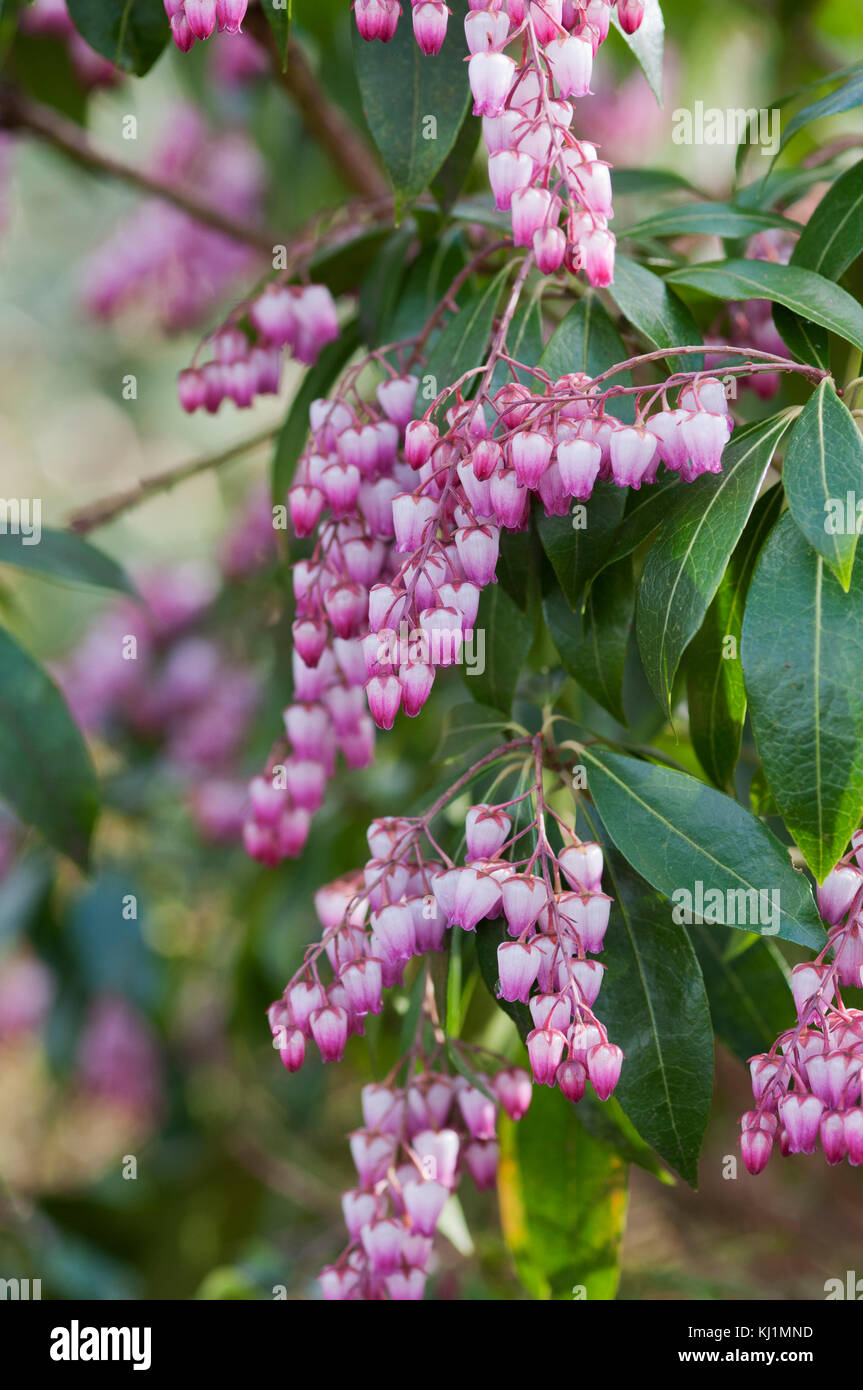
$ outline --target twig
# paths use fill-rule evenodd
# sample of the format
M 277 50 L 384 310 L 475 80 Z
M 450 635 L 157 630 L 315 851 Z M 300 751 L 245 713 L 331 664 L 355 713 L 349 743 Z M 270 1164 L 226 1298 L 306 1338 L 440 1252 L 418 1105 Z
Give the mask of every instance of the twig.
M 211 227 L 238 243 L 249 245 L 269 257 L 281 239 L 261 228 L 231 217 L 177 185 L 167 183 L 96 148 L 77 125 L 45 105 L 35 102 L 14 89 L 6 87 L 0 90 L 0 129 L 27 131 L 63 153 L 77 164 L 94 172 L 105 174 L 138 190 L 172 204 L 200 223 Z
M 272 440 L 278 431 L 275 426 L 232 446 L 217 454 L 204 457 L 140 480 L 134 488 L 93 503 L 69 516 L 66 524 L 68 529 L 79 534 L 84 534 L 113 520 L 118 516 L 146 501 L 153 496 L 169 489 L 199 474 L 230 462 Z

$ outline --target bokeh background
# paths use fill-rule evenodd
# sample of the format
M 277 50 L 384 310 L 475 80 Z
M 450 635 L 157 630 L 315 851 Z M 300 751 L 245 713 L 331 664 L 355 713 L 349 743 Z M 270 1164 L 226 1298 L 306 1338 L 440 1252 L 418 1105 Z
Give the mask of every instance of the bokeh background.
M 365 824 L 375 815 L 409 808 L 435 778 L 434 757 L 447 710 L 461 699 L 458 674 L 439 684 L 423 719 L 381 740 L 374 769 L 339 777 L 301 861 L 269 871 L 249 862 L 235 841 L 242 782 L 264 760 L 284 705 L 286 567 L 266 520 L 268 444 L 158 496 L 93 535 L 136 576 L 149 604 L 137 607 L 0 568 L 0 606 L 11 629 L 53 669 L 87 731 L 107 792 L 91 881 L 47 852 L 9 817 L 0 818 L 0 1278 L 41 1278 L 44 1297 L 113 1299 L 268 1298 L 282 1285 L 291 1299 L 315 1298 L 314 1275 L 342 1246 L 339 1192 L 353 1181 L 344 1134 L 359 1123 L 358 1091 L 396 1042 L 399 1017 L 386 1019 L 372 1040 L 354 1039 L 340 1068 L 311 1061 L 293 1078 L 281 1069 L 263 1017 L 315 935 L 312 891 L 363 860 Z M 0 201 L 0 495 L 43 498 L 43 524 L 61 526 L 70 514 L 139 480 L 278 426 L 299 377 L 288 374 L 281 398 L 189 419 L 178 409 L 174 380 L 205 333 L 264 268 L 241 257 L 208 280 L 205 257 L 174 256 L 169 231 L 135 193 L 84 173 L 36 144 L 3 138 Z M 823 1299 L 825 1281 L 863 1267 L 863 1216 L 857 1171 L 803 1160 L 772 1164 L 759 1179 L 726 1176 L 749 1086 L 742 1066 L 719 1051 L 715 1103 L 696 1194 L 634 1170 L 620 1299 Z M 698 5 L 669 0 L 665 109 L 659 111 L 621 43 L 604 48 L 595 100 L 582 103 L 583 133 L 618 165 L 672 167 L 715 197 L 729 189 L 734 151 L 672 144 L 674 108 L 765 106 L 803 82 L 863 57 L 863 18 L 846 0 Z M 93 90 L 88 101 L 92 138 L 119 158 L 167 170 L 185 137 L 196 152 L 195 178 L 289 238 L 314 212 L 343 203 L 347 192 L 256 55 L 224 39 L 164 57 L 145 79 Z M 525 1298 L 501 1243 L 493 1193 L 466 1201 L 466 1228 L 442 1243 L 433 1296 L 443 1299 Z M 295 22 L 324 86 L 354 119 L 362 120 L 351 72 L 348 0 L 299 0 Z M 34 35 L 26 59 L 62 103 L 78 100 L 63 41 Z M 131 680 L 109 660 L 117 630 L 140 635 L 142 654 Z M 652 210 L 642 201 L 616 198 L 620 225 Z M 127 116 L 137 117 L 137 141 L 122 137 Z M 137 398 L 123 399 L 126 376 L 137 378 Z M 836 128 L 854 132 L 855 112 Z

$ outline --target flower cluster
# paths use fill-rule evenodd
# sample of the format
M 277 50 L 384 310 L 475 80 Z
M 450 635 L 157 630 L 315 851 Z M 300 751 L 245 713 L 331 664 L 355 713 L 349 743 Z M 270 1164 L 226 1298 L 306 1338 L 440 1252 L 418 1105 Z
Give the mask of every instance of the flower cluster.
M 322 285 L 290 286 L 273 282 L 248 307 L 248 331 L 239 325 L 240 309 L 211 338 L 212 360 L 200 366 L 192 366 L 179 374 L 178 393 L 182 408 L 190 413 L 203 407 L 210 413 L 216 413 L 224 399 L 230 399 L 240 408 L 251 407 L 257 395 L 279 394 L 281 379 L 282 350 L 286 349 L 302 364 L 313 365 L 324 347 L 338 336 L 339 328 L 335 305 L 328 289 Z
M 31 4 L 21 8 L 18 23 L 23 34 L 58 40 L 65 44 L 74 74 L 83 87 L 90 89 L 114 86 L 123 81 L 124 75 L 119 68 L 96 52 L 78 32 L 68 11 L 66 0 L 32 0 Z
M 492 1078 L 478 1072 L 479 1089 L 462 1076 L 435 1071 L 423 1061 L 422 1070 L 411 1074 L 402 1088 L 387 1083 L 366 1085 L 362 1091 L 363 1126 L 350 1136 L 351 1152 L 358 1175 L 358 1186 L 343 1193 L 342 1208 L 350 1242 L 337 1262 L 322 1270 L 319 1283 L 326 1301 L 412 1300 L 422 1300 L 433 1252 L 433 1238 L 445 1204 L 466 1172 L 481 1191 L 494 1185 L 498 1164 L 497 1101 L 514 1121 L 526 1112 L 532 1095 L 528 1074 L 519 1068 L 503 1068 Z
M 502 532 L 526 526 L 534 493 L 548 515 L 564 515 L 576 501 L 587 501 L 598 478 L 635 488 L 655 480 L 661 462 L 689 482 L 705 470 L 718 471 L 732 424 L 722 384 L 716 378 L 685 374 L 677 403 L 627 426 L 605 409 L 614 392 L 579 374 L 552 381 L 538 372 L 535 393 L 516 380 L 468 404 L 458 395 L 438 427 L 436 402 L 420 421 L 413 418 L 418 379 L 392 370 L 371 402 L 345 387 L 331 400 L 312 403 L 311 435 L 289 494 L 290 519 L 299 538 L 317 532 L 313 557 L 294 565 L 294 652 L 295 702 L 284 714 L 293 756 L 282 764 L 280 746 L 271 757 L 267 775 L 253 782 L 246 845 L 251 856 L 271 865 L 302 850 L 339 749 L 351 767 L 365 767 L 373 756 L 373 730 L 365 712 L 362 687 L 375 724 L 390 730 L 400 709 L 413 718 L 428 700 L 438 667 L 456 664 L 473 637 L 482 590 L 494 581 Z
M 107 320 L 132 308 L 151 318 L 166 332 L 175 332 L 194 324 L 238 278 L 254 273 L 260 264 L 257 253 L 198 221 L 176 207 L 155 198 L 146 201 L 92 256 L 84 270 L 84 302 L 92 316 Z M 183 106 L 174 111 L 168 131 L 154 152 L 148 169 L 160 181 L 194 190 L 221 213 L 251 222 L 259 217 L 264 189 L 264 168 L 258 153 L 243 133 L 226 131 L 213 136 L 194 108 Z
M 312 1042 L 325 1062 L 341 1060 L 349 1037 L 363 1034 L 367 1015 L 382 1012 L 384 990 L 403 983 L 407 964 L 444 946 L 447 928 L 474 932 L 490 919 L 504 918 L 509 936 L 498 945 L 499 994 L 505 1000 L 529 1003 L 534 1026 L 525 1037 L 534 1083 L 558 1087 L 571 1102 L 579 1101 L 589 1081 L 600 1099 L 607 1100 L 618 1082 L 623 1056 L 593 1011 L 605 967 L 592 958 L 602 949 L 611 900 L 601 890 L 603 855 L 599 844 L 582 842 L 548 805 L 543 790 L 543 739 L 527 736 L 481 759 L 420 819 L 376 819 L 367 832 L 370 856 L 361 872 L 320 889 L 314 900 L 323 935 L 267 1014 L 274 1042 L 288 1071 L 300 1069 Z M 455 1178 L 457 1157 L 480 1188 L 493 1183 L 497 1161 L 494 1097 L 514 1120 L 527 1111 L 532 1085 L 527 1073 L 505 1067 L 492 1080 L 480 1073 L 478 1083 L 442 1076 L 425 1067 L 400 1090 L 388 1084 L 364 1088 L 364 1127 L 350 1138 L 361 1186 L 343 1199 L 351 1244 L 337 1265 L 324 1271 L 321 1282 L 328 1298 L 421 1298 L 431 1237 Z M 477 803 L 465 813 L 465 864 L 456 866 L 432 837 L 431 822 L 484 765 L 511 755 L 526 756 L 535 778 L 529 790 L 502 804 Z M 423 1012 L 434 1033 L 437 1017 L 431 978 L 427 975 Z M 513 848 L 528 835 L 532 852 L 517 860 Z M 423 1016 L 409 1061 L 415 1065 L 423 1034 Z M 561 850 L 553 850 L 548 831 L 556 821 Z
M 741 1116 L 741 1149 L 745 1165 L 752 1174 L 763 1171 L 778 1139 L 781 1155 L 814 1153 L 819 1142 L 828 1164 L 839 1164 L 845 1157 L 854 1167 L 863 1163 L 863 1105 L 860 1100 L 863 1071 L 863 1011 L 843 1005 L 838 986 L 860 986 L 863 969 L 863 830 L 853 836 L 852 848 L 818 890 L 819 909 L 829 929 L 827 946 L 814 962 L 797 965 L 792 972 L 792 989 L 798 1017 L 798 1025 L 779 1036 L 769 1053 L 757 1055 L 750 1060 L 755 1108 Z
M 170 21 L 171 30 L 174 41 L 183 53 L 188 52 L 198 40 L 204 41 L 216 33 L 238 34 L 242 32 L 241 26 L 248 7 L 248 0 L 163 0 L 165 10 Z
M 608 34 L 612 7 L 610 0 L 472 0 L 464 25 L 470 57 L 468 68 L 474 115 L 482 117 L 490 181 L 498 209 L 511 211 L 514 244 L 532 248 L 539 269 L 547 275 L 564 267 L 573 273 L 584 270 L 592 286 L 605 287 L 613 281 L 615 240 L 607 225 L 613 216 L 610 170 L 594 145 L 578 139 L 571 130 L 574 113 L 573 101 L 589 94 L 594 58 Z M 445 39 L 449 12 L 442 0 L 415 0 L 412 7 L 414 34 L 424 54 L 438 53 Z M 354 9 L 361 36 L 386 41 L 393 37 L 401 10 L 398 0 L 357 0 Z M 639 29 L 644 11 L 642 0 L 618 0 L 618 18 L 627 34 Z M 518 60 L 504 51 L 519 41 L 522 49 Z

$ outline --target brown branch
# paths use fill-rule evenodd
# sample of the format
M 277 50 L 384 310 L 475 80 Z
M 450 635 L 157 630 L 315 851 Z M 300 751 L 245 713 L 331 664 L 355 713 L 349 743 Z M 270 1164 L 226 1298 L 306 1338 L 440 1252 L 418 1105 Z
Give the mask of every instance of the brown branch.
M 83 534 L 104 525 L 159 493 L 167 490 L 199 474 L 230 462 L 272 440 L 278 431 L 278 427 L 272 427 L 257 435 L 236 444 L 217 454 L 198 459 L 140 480 L 135 487 L 90 504 L 69 516 L 66 527 L 73 532 Z
M 185 189 L 165 182 L 96 148 L 77 125 L 50 108 L 34 101 L 12 88 L 0 89 L 0 129 L 26 131 L 63 153 L 78 165 L 97 173 L 105 174 L 138 190 L 172 204 L 200 223 L 211 227 L 239 243 L 248 245 L 270 258 L 281 239 L 261 228 L 227 216 Z
M 375 157 L 364 138 L 322 89 L 301 47 L 293 38 L 289 40 L 286 65 L 284 69 L 276 40 L 265 15 L 260 9 L 250 8 L 243 26 L 272 57 L 276 77 L 294 102 L 310 134 L 327 154 L 334 167 L 348 186 L 366 198 L 393 198 L 392 190 Z

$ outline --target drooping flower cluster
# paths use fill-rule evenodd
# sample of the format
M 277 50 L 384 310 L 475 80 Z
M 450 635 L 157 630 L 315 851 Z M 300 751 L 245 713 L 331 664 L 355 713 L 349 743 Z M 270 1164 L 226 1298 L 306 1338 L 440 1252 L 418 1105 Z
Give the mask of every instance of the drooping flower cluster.
M 197 40 L 204 41 L 215 33 L 242 34 L 242 24 L 248 8 L 248 0 L 163 0 L 165 10 L 170 21 L 171 30 L 174 41 L 182 52 L 189 52 Z
M 470 55 L 468 69 L 474 115 L 482 117 L 490 181 L 498 209 L 511 212 L 515 245 L 531 247 L 540 270 L 548 275 L 564 267 L 573 273 L 584 270 L 592 286 L 605 287 L 613 281 L 615 240 L 607 225 L 613 216 L 610 170 L 594 146 L 572 134 L 573 100 L 589 95 L 594 57 L 608 34 L 612 5 L 608 0 L 473 0 L 463 25 Z M 446 36 L 449 11 L 442 0 L 415 0 L 412 10 L 415 37 L 424 54 L 438 53 Z M 398 0 L 356 0 L 354 9 L 361 36 L 387 42 L 395 32 L 401 10 Z M 640 28 L 644 11 L 642 0 L 618 0 L 618 19 L 627 34 Z M 505 50 L 520 41 L 520 58 L 512 58 Z
M 458 394 L 439 429 L 432 406 L 421 421 L 412 419 L 418 382 L 411 374 L 392 375 L 378 387 L 377 401 L 362 400 L 344 386 L 335 399 L 312 404 L 310 439 L 289 494 L 290 517 L 299 538 L 317 531 L 313 558 L 295 564 L 294 703 L 284 714 L 292 755 L 286 764 L 277 745 L 265 775 L 253 782 L 246 844 L 250 855 L 272 865 L 301 851 L 339 749 L 351 767 L 366 766 L 375 746 L 361 687 L 377 727 L 390 730 L 400 709 L 413 718 L 428 700 L 438 667 L 456 664 L 474 636 L 481 591 L 495 580 L 502 531 L 526 527 L 534 494 L 548 515 L 562 515 L 590 496 L 597 478 L 636 488 L 655 480 L 660 462 L 689 482 L 705 470 L 718 471 L 732 425 L 722 384 L 714 378 L 685 373 L 677 403 L 627 426 L 605 409 L 614 392 L 580 374 L 553 380 L 536 371 L 536 392 L 516 381 L 467 405 Z
M 252 275 L 261 266 L 258 253 L 190 217 L 180 209 L 156 198 L 145 201 L 88 260 L 83 273 L 83 298 L 90 313 L 100 319 L 110 319 L 133 308 L 170 334 L 196 323 L 238 278 Z M 197 193 L 217 211 L 252 223 L 260 214 L 265 183 L 264 168 L 257 151 L 243 133 L 227 131 L 212 136 L 193 107 L 178 107 L 149 164 L 149 171 L 162 182 L 182 186 Z
M 466 1173 L 481 1191 L 494 1185 L 498 1164 L 497 1101 L 514 1121 L 521 1118 L 531 1102 L 531 1083 L 526 1071 L 512 1067 L 502 1068 L 493 1078 L 478 1072 L 481 1090 L 462 1076 L 436 1071 L 423 1059 L 421 1071 L 411 1073 L 403 1087 L 384 1083 L 366 1085 L 362 1091 L 363 1127 L 350 1134 L 350 1145 L 359 1184 L 342 1195 L 342 1208 L 350 1242 L 337 1262 L 322 1270 L 319 1281 L 325 1301 L 413 1300 L 422 1300 L 433 1255 L 433 1239 L 446 1202 Z
M 32 0 L 31 4 L 21 7 L 18 22 L 22 33 L 33 36 L 55 39 L 65 44 L 74 73 L 81 85 L 88 89 L 113 86 L 123 81 L 125 74 L 91 47 L 77 30 L 68 11 L 66 0 Z
M 499 993 L 505 1000 L 529 1003 L 534 1026 L 525 1037 L 534 1083 L 556 1086 L 574 1103 L 582 1098 L 589 1080 L 599 1099 L 607 1100 L 618 1082 L 623 1056 L 593 1011 L 605 968 L 593 958 L 602 948 L 611 900 L 601 890 L 603 858 L 599 844 L 584 843 L 548 805 L 543 790 L 543 739 L 526 736 L 480 760 L 421 819 L 377 819 L 368 830 L 370 856 L 361 873 L 321 888 L 314 900 L 323 935 L 268 1013 L 274 1044 L 289 1072 L 300 1069 L 313 1042 L 324 1061 L 340 1061 L 350 1036 L 364 1034 L 366 1016 L 382 1012 L 384 990 L 402 983 L 408 962 L 444 947 L 447 928 L 474 932 L 490 919 L 505 918 L 508 936 L 498 947 Z M 339 1264 L 323 1272 L 322 1281 L 326 1297 L 421 1297 L 430 1238 L 453 1182 L 457 1155 L 480 1187 L 493 1182 L 496 1166 L 495 1107 L 488 1088 L 514 1119 L 525 1113 L 530 1100 L 530 1077 L 512 1068 L 474 1084 L 433 1074 L 427 1068 L 398 1091 L 388 1085 L 367 1087 L 363 1095 L 365 1127 L 351 1137 L 361 1187 L 345 1196 L 345 1216 L 352 1242 Z M 503 804 L 476 804 L 465 815 L 465 864 L 455 865 L 432 837 L 431 822 L 484 765 L 517 755 L 535 768 L 533 786 Z M 434 1031 L 436 1011 L 431 980 L 427 976 L 424 1011 Z M 514 858 L 515 846 L 527 836 L 533 847 L 523 858 Z M 554 820 L 562 846 L 556 853 L 548 836 Z M 330 964 L 330 979 L 323 976 L 324 955 Z M 424 1165 L 432 1158 L 438 1165 L 431 1173 Z M 466 1134 L 459 1140 L 455 1114 Z
M 290 286 L 273 282 L 248 307 L 248 332 L 239 322 L 241 309 L 209 339 L 214 354 L 211 361 L 185 369 L 178 377 L 178 392 L 181 405 L 188 413 L 204 407 L 209 413 L 217 412 L 223 400 L 230 399 L 240 408 L 251 407 L 257 395 L 278 394 L 280 389 L 283 348 L 304 365 L 313 365 L 324 347 L 338 336 L 339 328 L 335 305 L 328 289 L 322 285 Z
M 852 848 L 818 890 L 819 909 L 828 927 L 828 944 L 814 962 L 797 965 L 792 972 L 792 989 L 798 1017 L 797 1026 L 780 1035 L 769 1053 L 757 1055 L 750 1060 L 755 1108 L 741 1116 L 741 1151 L 748 1171 L 758 1173 L 764 1169 L 777 1142 L 782 1155 L 814 1153 L 819 1142 L 828 1164 L 839 1164 L 845 1157 L 854 1167 L 863 1164 L 863 1105 L 860 1098 L 863 1073 L 863 1011 L 842 1004 L 839 986 L 860 986 L 863 969 L 863 831 L 857 831 L 852 840 Z

